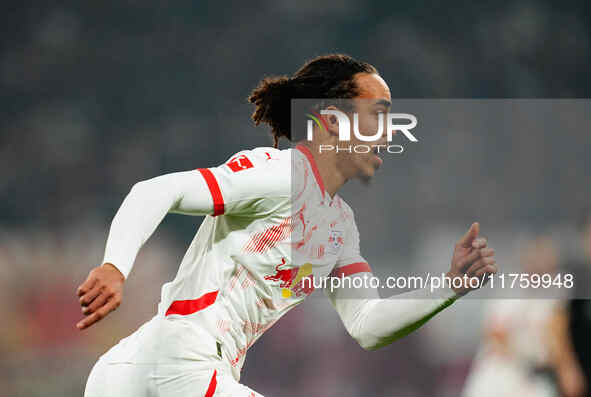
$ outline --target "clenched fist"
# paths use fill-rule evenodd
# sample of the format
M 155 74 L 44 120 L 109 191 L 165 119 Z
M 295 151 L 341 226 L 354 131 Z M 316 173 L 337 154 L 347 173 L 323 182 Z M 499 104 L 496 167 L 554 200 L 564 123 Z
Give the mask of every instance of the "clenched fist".
M 122 273 L 113 265 L 109 263 L 106 263 L 101 266 L 94 268 L 89 274 L 85 282 L 78 287 L 77 292 L 82 309 L 82 312 L 86 317 L 76 324 L 76 327 L 81 330 L 85 329 L 97 322 L 119 306 L 122 300 L 123 294 L 123 286 L 125 279 Z
M 458 289 L 454 284 L 453 289 L 456 294 L 461 296 L 476 288 L 470 286 L 468 278 L 476 277 L 480 279 L 477 287 L 481 287 L 489 280 L 484 278 L 497 272 L 497 268 L 493 249 L 488 247 L 486 238 L 478 237 L 480 227 L 478 223 L 473 223 L 470 228 L 462 238 L 456 243 L 451 263 L 451 270 L 445 275 L 451 279 L 460 278 L 464 281 Z

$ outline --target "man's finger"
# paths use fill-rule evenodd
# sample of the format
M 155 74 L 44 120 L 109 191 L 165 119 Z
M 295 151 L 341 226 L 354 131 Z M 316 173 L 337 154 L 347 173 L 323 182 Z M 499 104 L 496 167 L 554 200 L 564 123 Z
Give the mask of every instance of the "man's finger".
M 480 250 L 475 250 L 471 252 L 466 256 L 459 261 L 458 266 L 461 273 L 465 273 L 466 270 L 476 261 L 481 257 L 481 253 Z
M 100 319 L 98 316 L 98 312 L 96 312 L 92 314 L 84 318 L 84 319 L 77 323 L 76 327 L 81 330 L 85 329 L 89 327 Z
M 471 247 L 474 240 L 478 235 L 479 231 L 479 222 L 474 222 L 464 236 L 458 241 L 458 245 L 463 247 L 465 248 L 469 248 Z
M 483 260 L 487 258 L 480 258 L 480 259 L 476 261 L 466 270 L 465 274 L 466 274 L 471 277 L 474 276 L 477 271 L 483 267 L 487 266 L 488 263 L 487 263 Z
M 95 285 L 92 289 L 80 297 L 79 301 L 82 306 L 88 306 L 101 292 L 101 288 L 99 285 Z
M 97 280 L 94 276 L 89 275 L 89 276 L 86 281 L 79 286 L 77 290 L 77 296 L 81 296 L 83 295 L 93 288 Z
M 85 307 L 83 305 L 82 313 L 86 315 L 92 314 L 93 313 L 105 304 L 110 297 L 111 296 L 103 291 L 100 295 L 95 298 L 89 305 Z
M 487 239 L 484 237 L 477 237 L 472 243 L 472 248 L 478 249 L 485 248 L 487 245 Z
M 474 275 L 477 277 L 481 277 L 484 274 L 496 274 L 498 269 L 497 268 L 496 264 L 492 264 L 484 267 L 477 271 L 478 272 Z
M 114 299 L 110 299 L 109 301 L 95 312 L 82 320 L 76 325 L 78 329 L 82 330 L 87 328 L 99 321 L 118 306 L 118 301 L 117 303 Z
M 485 257 L 480 259 L 471 265 L 467 271 L 465 272 L 469 276 L 475 276 L 477 273 L 477 271 L 486 266 L 490 265 L 494 265 L 497 261 L 493 258 L 495 257 L 488 256 L 490 257 Z
M 487 257 L 494 256 L 494 254 L 495 252 L 493 248 L 487 247 L 486 248 L 480 249 L 482 258 L 483 257 Z

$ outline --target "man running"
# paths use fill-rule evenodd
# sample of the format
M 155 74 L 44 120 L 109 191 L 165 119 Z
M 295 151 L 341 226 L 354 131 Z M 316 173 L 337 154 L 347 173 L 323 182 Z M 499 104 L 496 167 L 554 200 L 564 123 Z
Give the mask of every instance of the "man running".
M 168 212 L 206 216 L 184 257 L 174 280 L 163 286 L 158 313 L 129 337 L 123 339 L 100 358 L 91 372 L 86 387 L 85 397 L 210 396 L 261 396 L 238 382 L 248 348 L 285 313 L 305 299 L 315 289 L 310 281 L 330 276 L 368 279 L 372 276 L 370 267 L 360 253 L 358 232 L 352 210 L 336 193 L 350 179 L 370 180 L 383 161 L 377 153 L 319 152 L 321 145 L 338 145 L 338 117 L 322 115 L 311 140 L 299 141 L 293 149 L 277 150 L 277 142 L 282 136 L 292 141 L 290 101 L 297 98 L 344 99 L 352 101 L 362 129 L 371 126 L 376 114 L 388 112 L 391 100 L 389 88 L 373 66 L 344 55 L 327 55 L 310 60 L 291 77 L 264 78 L 248 99 L 256 108 L 252 116 L 255 123 L 267 123 L 271 128 L 276 148 L 263 147 L 237 153 L 220 166 L 164 175 L 135 184 L 113 219 L 102 265 L 92 270 L 77 292 L 85 317 L 76 325 L 80 330 L 90 327 L 120 305 L 124 284 L 139 250 Z M 371 350 L 387 345 L 417 328 L 470 289 L 467 283 L 458 288 L 444 287 L 434 293 L 428 288 L 407 292 L 402 299 L 381 299 L 376 288 L 332 288 L 325 291 L 348 331 L 364 349 Z M 479 235 L 479 225 L 475 222 L 455 246 L 448 274 L 450 278 L 467 276 L 482 277 L 496 272 L 494 252 Z M 377 143 L 386 143 L 385 135 Z

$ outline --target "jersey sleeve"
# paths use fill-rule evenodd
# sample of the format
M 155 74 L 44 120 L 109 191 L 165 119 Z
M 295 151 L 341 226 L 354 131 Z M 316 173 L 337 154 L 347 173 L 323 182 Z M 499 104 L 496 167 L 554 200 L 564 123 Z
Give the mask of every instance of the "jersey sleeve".
M 345 277 L 360 273 L 371 273 L 371 268 L 360 252 L 360 241 L 358 228 L 357 228 L 352 211 L 350 211 L 350 221 L 342 254 L 338 259 L 331 273 L 331 276 L 336 277 Z
M 269 148 L 258 148 L 253 150 L 240 152 L 236 154 L 223 164 L 217 167 L 205 168 L 198 169 L 207 185 L 213 201 L 212 216 L 227 215 L 260 215 L 272 212 L 290 196 L 290 185 L 289 178 L 290 174 L 289 163 L 284 160 L 280 150 Z

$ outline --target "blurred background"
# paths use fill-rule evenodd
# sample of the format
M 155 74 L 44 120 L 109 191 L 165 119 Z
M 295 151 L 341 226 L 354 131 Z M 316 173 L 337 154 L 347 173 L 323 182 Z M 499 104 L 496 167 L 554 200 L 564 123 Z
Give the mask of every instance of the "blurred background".
M 82 333 L 73 326 L 81 316 L 74 289 L 101 260 L 111 218 L 134 182 L 164 173 L 217 165 L 239 150 L 273 144 L 267 129 L 250 124 L 251 107 L 244 99 L 264 75 L 292 74 L 308 57 L 340 51 L 374 64 L 388 83 L 394 98 L 585 98 L 591 91 L 590 63 L 591 3 L 584 1 L 413 2 L 344 0 L 337 2 L 280 0 L 265 2 L 225 2 L 179 1 L 167 7 L 160 2 L 3 2 L 0 19 L 4 28 L 0 49 L 0 170 L 0 315 L 0 396 L 81 396 L 88 373 L 99 355 L 155 314 L 161 284 L 171 279 L 202 218 L 169 215 L 141 253 L 127 284 L 123 306 L 106 320 Z M 591 191 L 587 173 L 591 166 L 589 129 L 571 129 L 567 139 L 558 130 L 506 130 L 478 135 L 468 129 L 442 130 L 440 136 L 423 137 L 420 148 L 386 160 L 370 190 L 354 183 L 341 193 L 356 211 L 363 253 L 379 276 L 390 275 L 393 263 L 413 269 L 428 263 L 447 267 L 453 244 L 473 220 L 479 220 L 502 266 L 519 270 L 525 243 L 540 233 L 550 236 L 557 248 L 557 262 L 565 263 L 583 255 L 575 227 L 578 212 L 589 202 Z M 292 311 L 251 348 L 241 381 L 266 396 L 296 396 L 304 392 L 321 396 L 460 396 L 483 337 L 489 302 L 477 299 L 460 301 L 416 333 L 378 352 L 365 353 L 346 333 L 326 299 L 317 296 Z

